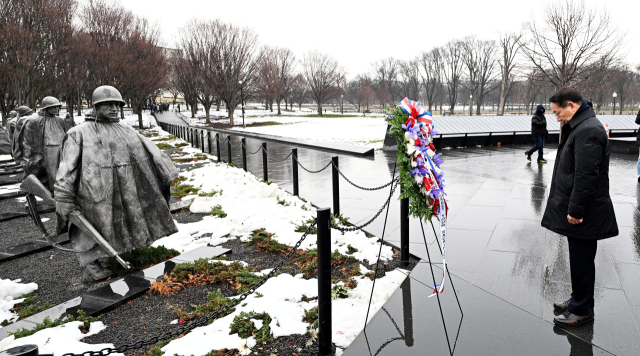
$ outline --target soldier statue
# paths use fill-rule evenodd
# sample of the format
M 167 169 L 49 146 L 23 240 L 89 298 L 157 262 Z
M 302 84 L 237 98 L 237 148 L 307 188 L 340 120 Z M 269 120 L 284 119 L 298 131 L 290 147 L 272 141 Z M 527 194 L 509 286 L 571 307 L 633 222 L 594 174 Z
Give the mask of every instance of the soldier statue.
M 110 86 L 101 86 L 94 91 L 92 99 L 95 118 L 87 115 L 85 123 L 70 129 L 63 144 L 56 180 L 54 198 L 56 202 L 56 211 L 66 219 L 76 209 L 117 252 L 121 253 L 150 245 L 156 240 L 178 231 L 169 210 L 170 186 L 178 173 L 170 159 L 151 142 L 128 125 L 120 122 L 119 113 L 125 103 L 119 91 Z M 70 225 L 69 234 L 77 249 L 85 252 L 77 253 L 80 263 L 94 280 L 100 280 L 108 277 L 113 273 L 100 262 L 109 255 L 101 248 L 95 246 L 94 240 L 82 230 Z
M 42 116 L 38 115 L 33 115 L 25 121 L 22 128 L 17 127 L 18 131 L 17 139 L 21 146 L 21 159 L 26 176 L 33 173 L 52 193 L 55 181 L 58 161 L 63 140 L 67 131 L 71 128 L 68 122 L 58 116 L 60 111 L 61 103 L 54 97 L 49 96 L 42 99 Z
M 12 139 L 11 143 L 12 151 L 12 155 L 16 161 L 16 162 L 21 163 L 22 155 L 23 155 L 22 146 L 21 142 L 18 142 L 17 138 L 19 130 L 23 127 L 24 123 L 27 119 L 33 112 L 29 107 L 25 106 L 21 106 L 17 109 L 17 113 L 16 118 L 9 121 L 9 131 Z

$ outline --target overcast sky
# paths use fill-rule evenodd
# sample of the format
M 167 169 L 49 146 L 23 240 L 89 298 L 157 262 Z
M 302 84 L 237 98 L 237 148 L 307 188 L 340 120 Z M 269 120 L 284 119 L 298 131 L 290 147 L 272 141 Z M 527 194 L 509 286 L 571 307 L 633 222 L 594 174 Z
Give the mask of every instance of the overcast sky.
M 349 77 L 368 71 L 372 61 L 392 56 L 403 59 L 409 59 L 421 52 L 443 44 L 452 39 L 475 35 L 482 39 L 497 39 L 499 32 L 519 30 L 524 22 L 541 16 L 545 7 L 555 2 L 546 0 L 536 1 L 501 0 L 450 0 L 422 1 L 410 0 L 398 1 L 327 0 L 321 1 L 289 0 L 130 0 L 123 2 L 124 6 L 158 24 L 169 47 L 174 47 L 178 36 L 178 29 L 186 24 L 191 18 L 206 19 L 219 19 L 236 24 L 253 28 L 259 36 L 260 43 L 288 47 L 300 58 L 308 50 L 319 50 L 334 56 L 347 71 Z M 587 6 L 607 11 L 615 24 L 626 33 L 627 63 L 640 64 L 640 0 L 586 0 Z

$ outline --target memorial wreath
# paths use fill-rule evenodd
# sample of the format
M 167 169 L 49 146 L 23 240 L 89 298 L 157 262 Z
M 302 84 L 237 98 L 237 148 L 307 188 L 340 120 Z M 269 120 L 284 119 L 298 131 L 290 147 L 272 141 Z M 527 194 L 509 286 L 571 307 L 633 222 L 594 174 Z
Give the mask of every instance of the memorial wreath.
M 443 279 L 441 284 L 436 286 L 440 294 L 443 290 L 444 278 L 446 267 L 447 203 L 445 197 L 444 175 L 439 168 L 443 162 L 440 158 L 442 153 L 437 154 L 433 141 L 433 136 L 437 134 L 434 127 L 431 113 L 420 107 L 418 102 L 406 98 L 390 110 L 387 121 L 391 127 L 389 132 L 395 137 L 397 144 L 397 164 L 399 168 L 399 183 L 401 187 L 400 199 L 409 198 L 410 214 L 418 219 L 431 221 L 433 215 L 438 217 L 440 228 L 440 244 L 443 261 Z

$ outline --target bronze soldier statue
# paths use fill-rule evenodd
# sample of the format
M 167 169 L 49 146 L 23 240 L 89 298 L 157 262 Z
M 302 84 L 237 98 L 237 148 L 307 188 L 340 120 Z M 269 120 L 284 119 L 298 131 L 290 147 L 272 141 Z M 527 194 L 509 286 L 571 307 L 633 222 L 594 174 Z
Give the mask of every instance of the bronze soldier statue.
M 78 210 L 106 241 L 119 253 L 150 245 L 156 240 L 178 231 L 169 210 L 170 186 L 178 173 L 171 160 L 150 141 L 126 124 L 121 124 L 119 118 L 120 110 L 125 104 L 119 91 L 110 86 L 101 86 L 94 91 L 92 99 L 95 118 L 87 115 L 85 123 L 69 130 L 63 145 L 56 179 L 55 190 L 56 211 L 66 219 L 73 210 Z M 109 255 L 101 248 L 95 246 L 94 240 L 81 230 L 71 226 L 69 234 L 77 249 L 84 251 L 77 254 L 80 263 L 93 278 L 100 281 L 113 273 L 104 267 L 101 260 Z

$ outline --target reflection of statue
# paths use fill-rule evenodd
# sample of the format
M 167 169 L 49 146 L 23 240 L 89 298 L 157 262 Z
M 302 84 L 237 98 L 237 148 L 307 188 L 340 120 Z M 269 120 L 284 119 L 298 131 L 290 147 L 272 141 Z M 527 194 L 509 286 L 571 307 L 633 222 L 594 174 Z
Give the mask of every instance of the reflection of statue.
M 95 119 L 87 115 L 87 121 L 69 131 L 63 145 L 55 186 L 56 211 L 65 218 L 74 210 L 79 210 L 90 223 L 118 253 L 149 245 L 154 241 L 177 231 L 168 206 L 171 182 L 179 175 L 171 160 L 152 143 L 126 124 L 120 124 L 118 114 L 124 103 L 120 94 L 114 87 L 102 86 L 93 91 L 93 100 Z M 103 267 L 99 261 L 108 255 L 100 248 L 96 248 L 78 254 L 80 263 L 95 280 L 102 279 L 111 275 L 111 271 Z M 78 250 L 88 250 L 95 242 L 78 229 L 70 226 L 70 236 Z
M 53 191 L 58 161 L 62 143 L 67 131 L 71 128 L 67 124 L 64 119 L 58 117 L 61 104 L 55 97 L 45 97 L 42 101 L 43 111 L 43 116 L 38 115 L 28 118 L 24 124 L 23 128 L 18 132 L 18 139 L 22 144 L 22 158 L 25 176 L 32 174 L 38 178 L 50 191 Z

